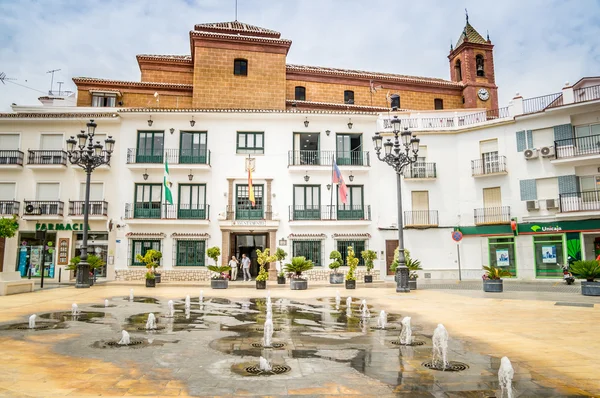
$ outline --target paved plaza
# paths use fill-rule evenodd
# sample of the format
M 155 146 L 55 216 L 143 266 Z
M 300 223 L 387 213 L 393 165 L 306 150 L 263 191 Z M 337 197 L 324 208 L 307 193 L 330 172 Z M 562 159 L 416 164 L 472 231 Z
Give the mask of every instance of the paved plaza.
M 226 290 L 212 290 L 208 287 L 159 285 L 156 289 L 107 283 L 84 289 L 65 287 L 0 298 L 0 339 L 4 364 L 0 371 L 0 397 L 91 396 L 334 396 L 485 397 L 500 396 L 497 373 L 501 356 L 509 357 L 515 370 L 513 388 L 515 397 L 600 396 L 598 325 L 600 321 L 600 303 L 577 293 L 547 291 L 549 285 L 539 291 L 510 291 L 495 295 L 467 289 L 436 290 L 431 287 L 401 295 L 390 287 L 368 288 L 359 287 L 354 291 L 315 285 L 307 291 L 291 291 L 286 288 L 273 288 L 270 292 L 273 304 L 274 348 L 261 348 L 267 291 L 231 287 Z M 458 372 L 429 370 L 421 365 L 431 358 L 433 332 L 438 323 L 444 324 L 450 336 L 448 360 L 468 364 L 468 369 Z M 401 318 L 411 316 L 415 340 L 424 343 L 420 346 L 406 347 L 393 344 L 399 338 Z M 257 365 L 260 356 L 288 371 L 275 375 L 249 375 L 244 369 Z M 26 325 L 28 316 L 35 312 L 40 330 L 16 329 L 16 324 Z M 388 313 L 389 330 L 376 330 L 377 316 L 382 309 Z M 144 326 L 149 313 L 156 314 L 158 331 L 146 333 Z M 133 344 L 125 347 L 115 347 L 123 329 L 129 331 Z M 358 310 L 362 299 L 367 301 L 371 317 L 364 320 Z M 174 301 L 175 318 L 165 318 L 168 300 Z M 73 319 L 70 314 L 73 302 L 78 304 L 81 314 Z M 185 295 L 190 295 L 191 311 L 184 317 Z M 348 293 L 353 298 L 350 310 L 345 306 Z M 341 305 L 335 306 L 336 289 L 341 295 Z M 134 291 L 134 301 L 128 300 L 131 287 Z M 201 288 L 203 292 L 202 306 L 198 299 Z M 104 299 L 109 299 L 109 307 L 104 308 Z

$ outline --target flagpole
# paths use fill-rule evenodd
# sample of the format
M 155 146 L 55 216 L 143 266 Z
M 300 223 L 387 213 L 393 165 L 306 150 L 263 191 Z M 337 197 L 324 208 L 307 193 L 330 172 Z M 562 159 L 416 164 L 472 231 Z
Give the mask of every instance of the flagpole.
M 333 179 L 333 175 L 335 159 L 335 152 L 333 155 L 331 171 L 330 178 L 331 185 L 330 196 L 330 210 L 329 208 L 330 216 L 330 220 L 332 220 L 333 202 L 333 192 L 334 188 Z

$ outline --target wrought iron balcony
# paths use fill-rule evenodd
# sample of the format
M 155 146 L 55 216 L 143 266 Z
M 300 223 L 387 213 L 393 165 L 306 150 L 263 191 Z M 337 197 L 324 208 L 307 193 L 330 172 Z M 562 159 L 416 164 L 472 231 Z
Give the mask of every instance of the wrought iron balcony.
M 472 160 L 472 176 L 476 177 L 481 176 L 499 174 L 507 174 L 506 160 L 506 156 L 498 156 L 492 159 L 480 159 Z
M 416 210 L 414 211 L 404 211 L 404 223 L 406 227 L 427 227 L 438 226 L 438 210 Z
M 199 150 L 189 149 L 143 150 L 133 148 L 129 148 L 127 151 L 127 163 L 130 164 L 144 163 L 155 164 L 159 164 L 164 163 L 166 159 L 169 164 L 203 164 L 210 165 L 210 158 L 211 154 L 210 150 L 198 151 Z
M 510 223 L 511 219 L 510 210 L 510 206 L 503 206 L 499 207 L 493 207 L 479 208 L 474 210 L 474 221 L 475 225 L 498 224 L 505 224 Z
M 363 206 L 344 206 L 327 205 L 319 206 L 297 206 L 289 206 L 289 221 L 296 221 L 319 220 L 325 221 L 348 220 L 360 220 L 371 221 L 371 211 L 369 205 Z
M 403 170 L 403 175 L 405 179 L 416 179 L 437 178 L 436 163 L 417 162 L 407 167 Z
M 557 140 L 554 142 L 555 148 L 555 155 L 556 159 L 560 159 L 581 156 L 600 155 L 600 135 L 589 135 L 591 136 L 576 137 L 567 139 Z
M 89 209 L 88 216 L 107 216 L 108 202 L 104 201 L 89 201 Z M 69 201 L 69 216 L 84 216 L 85 203 L 84 201 Z
M 272 206 L 268 206 L 260 204 L 255 205 L 257 206 L 253 206 L 249 205 L 240 205 L 234 206 L 228 205 L 226 208 L 226 220 L 272 220 Z
M 51 216 L 49 215 L 63 216 L 64 204 L 62 201 L 40 201 L 36 200 L 32 201 L 24 200 L 24 216 L 36 215 L 39 216 Z
M 35 165 L 67 165 L 67 153 L 62 150 L 28 150 L 28 164 Z
M 20 202 L 16 201 L 0 201 L 0 215 L 18 215 L 19 212 Z
M 179 204 L 177 207 L 177 219 L 189 219 L 208 220 L 210 217 L 210 205 L 204 204 Z
M 596 85 L 594 86 L 586 87 L 578 89 L 573 90 L 574 92 L 574 102 L 576 103 L 595 100 L 600 99 L 600 85 Z
M 5 165 L 23 165 L 24 157 L 24 152 L 17 150 L 0 150 L 0 166 Z
M 559 211 L 562 213 L 588 211 L 600 211 L 600 191 L 580 191 L 576 192 L 559 194 Z
M 210 206 L 206 204 L 175 204 L 156 202 L 142 202 L 138 203 L 127 203 L 125 207 L 125 218 L 130 219 L 176 219 L 209 220 L 209 214 Z
M 288 151 L 288 166 L 312 165 L 321 166 L 327 166 L 331 167 L 335 158 L 339 166 L 347 165 L 366 166 L 370 166 L 370 159 L 369 152 L 353 151 L 348 152 L 336 151 L 303 150 L 302 150 Z

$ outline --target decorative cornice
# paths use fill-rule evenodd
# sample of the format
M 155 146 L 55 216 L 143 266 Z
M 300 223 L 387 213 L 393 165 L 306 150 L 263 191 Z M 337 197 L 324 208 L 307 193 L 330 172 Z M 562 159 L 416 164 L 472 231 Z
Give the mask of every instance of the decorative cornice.
M 130 232 L 126 234 L 126 237 L 150 237 L 165 238 L 167 234 L 163 233 L 158 233 L 140 232 Z
M 310 101 L 286 100 L 286 105 L 289 105 L 293 107 L 304 106 L 309 107 L 328 108 L 332 108 L 361 111 L 374 112 L 386 112 L 390 110 L 389 108 L 385 107 L 351 104 Z
M 281 34 L 276 31 L 252 25 L 241 22 L 236 20 L 237 21 L 196 24 L 194 28 L 197 31 L 227 33 L 239 35 L 260 36 L 279 38 Z
M 293 240 L 305 240 L 309 239 L 324 240 L 326 239 L 326 235 L 324 233 L 320 234 L 290 234 L 288 235 L 288 239 Z
M 77 118 L 86 119 L 116 118 L 119 116 L 115 113 L 62 113 L 47 112 L 43 113 L 0 113 L 0 119 L 4 118 L 21 119 L 31 118 L 38 119 L 57 119 L 66 118 L 79 119 Z
M 195 31 L 190 31 L 190 37 L 203 37 L 211 39 L 218 39 L 238 41 L 242 41 L 258 43 L 276 45 L 285 46 L 289 48 L 291 45 L 292 41 L 287 39 L 273 38 L 268 37 L 252 36 L 246 36 L 235 34 L 231 34 L 211 32 Z
M 75 77 L 71 80 L 77 85 L 91 84 L 115 86 L 122 86 L 144 88 L 169 89 L 173 90 L 192 91 L 194 86 L 191 84 L 159 83 L 161 82 L 139 82 L 123 81 L 86 77 Z
M 259 109 L 200 109 L 192 108 L 188 109 L 174 108 L 122 108 L 117 111 L 121 113 L 252 113 L 259 114 L 263 113 L 268 114 L 314 114 L 365 115 L 378 115 L 380 112 L 352 111 L 340 111 L 333 110 L 329 111 L 319 110 L 311 110 L 289 109 L 281 110 Z M 387 111 L 389 109 L 383 108 Z
M 348 234 L 334 233 L 332 236 L 333 239 L 355 238 L 359 238 L 370 239 L 371 235 L 368 233 L 353 233 L 355 234 L 350 233 Z
M 171 234 L 172 238 L 181 240 L 184 239 L 191 239 L 206 240 L 210 239 L 210 235 L 207 233 L 178 233 L 176 232 Z
M 188 64 L 192 62 L 192 59 L 190 55 L 165 55 L 143 54 L 138 54 L 136 57 L 139 63 L 140 60 L 145 61 L 143 60 L 150 61 L 165 61 L 181 63 L 186 63 Z

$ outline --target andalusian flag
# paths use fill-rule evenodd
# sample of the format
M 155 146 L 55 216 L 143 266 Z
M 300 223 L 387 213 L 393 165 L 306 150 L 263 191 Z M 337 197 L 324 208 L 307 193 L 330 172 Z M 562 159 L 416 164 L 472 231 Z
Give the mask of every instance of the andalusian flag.
M 252 183 L 252 172 L 250 167 L 248 167 L 248 185 L 249 201 L 251 202 L 252 206 L 255 206 L 255 200 L 254 191 Z
M 172 194 L 170 189 L 171 183 L 169 176 L 169 171 L 167 159 L 165 157 L 165 163 L 164 180 L 165 200 L 171 204 L 172 205 L 173 203 Z

